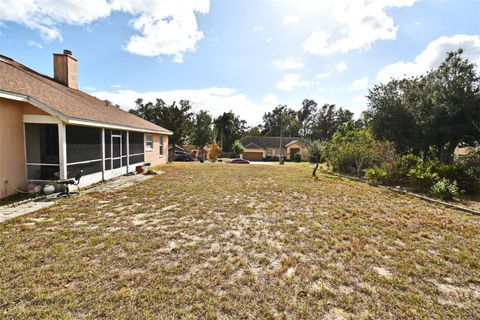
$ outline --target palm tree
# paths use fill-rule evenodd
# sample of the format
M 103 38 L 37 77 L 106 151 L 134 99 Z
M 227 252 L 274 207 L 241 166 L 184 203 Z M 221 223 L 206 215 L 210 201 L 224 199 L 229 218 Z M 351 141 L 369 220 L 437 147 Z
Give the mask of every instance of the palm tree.
M 219 137 L 220 146 L 224 151 L 224 144 L 226 136 L 233 134 L 236 131 L 237 127 L 237 121 L 235 114 L 232 113 L 234 112 L 224 112 L 223 114 L 218 117 L 214 120 L 215 129 L 217 134 L 217 137 Z

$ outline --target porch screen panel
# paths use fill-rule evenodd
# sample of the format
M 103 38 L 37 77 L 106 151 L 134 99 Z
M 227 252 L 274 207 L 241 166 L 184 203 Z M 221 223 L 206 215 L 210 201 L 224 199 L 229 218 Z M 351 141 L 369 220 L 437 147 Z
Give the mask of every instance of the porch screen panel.
M 129 162 L 130 164 L 134 164 L 144 162 L 144 134 L 139 132 L 129 132 Z
M 127 164 L 127 133 L 126 131 L 122 131 L 121 133 L 122 139 L 122 156 L 121 163 L 122 161 L 122 166 L 126 166 Z
M 105 129 L 105 170 L 110 170 L 111 168 L 111 130 L 107 129 Z
M 60 170 L 59 163 L 59 153 L 58 126 L 55 124 L 35 124 L 25 123 L 25 145 L 26 153 L 27 179 L 32 180 L 51 180 L 58 178 L 58 174 Z
M 66 138 L 67 160 L 67 177 L 74 177 L 81 170 L 83 170 L 83 175 L 87 175 L 93 173 L 102 172 L 102 130 L 98 128 L 74 126 L 66 126 Z

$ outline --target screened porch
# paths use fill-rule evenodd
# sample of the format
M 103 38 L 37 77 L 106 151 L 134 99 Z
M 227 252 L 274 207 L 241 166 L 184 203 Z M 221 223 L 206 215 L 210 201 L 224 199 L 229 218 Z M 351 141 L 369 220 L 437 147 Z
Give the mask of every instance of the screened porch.
M 42 183 L 60 178 L 72 178 L 83 169 L 83 182 L 87 184 L 125 174 L 134 170 L 137 165 L 144 164 L 144 132 L 139 132 L 99 128 L 58 124 L 24 123 L 25 135 L 26 177 L 29 182 Z

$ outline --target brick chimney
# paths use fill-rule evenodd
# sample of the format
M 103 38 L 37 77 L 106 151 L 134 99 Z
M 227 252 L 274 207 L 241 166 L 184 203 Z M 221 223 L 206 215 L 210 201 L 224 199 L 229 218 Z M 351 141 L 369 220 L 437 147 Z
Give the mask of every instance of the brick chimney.
M 77 63 L 77 59 L 72 56 L 72 52 L 69 50 L 63 50 L 63 54 L 57 53 L 53 53 L 54 71 L 54 79 L 58 82 L 64 85 L 74 89 L 78 89 L 78 80 Z

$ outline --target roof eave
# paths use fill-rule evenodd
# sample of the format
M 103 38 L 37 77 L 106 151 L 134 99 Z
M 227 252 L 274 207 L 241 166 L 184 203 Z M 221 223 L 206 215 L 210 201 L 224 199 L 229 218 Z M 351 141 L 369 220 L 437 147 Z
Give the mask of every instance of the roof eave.
M 173 132 L 166 130 L 159 130 L 129 126 L 103 122 L 96 121 L 83 119 L 69 118 L 66 122 L 67 124 L 76 125 L 81 125 L 88 126 L 105 128 L 117 130 L 121 130 L 134 131 L 150 133 L 156 133 L 168 135 L 172 135 Z
M 77 125 L 81 125 L 113 129 L 135 131 L 151 133 L 156 133 L 168 135 L 172 135 L 174 132 L 167 130 L 157 130 L 153 129 L 129 126 L 91 120 L 71 118 L 60 112 L 52 108 L 38 100 L 29 96 L 0 89 L 0 98 L 4 98 L 12 100 L 24 102 L 28 103 L 53 116 L 57 117 L 67 124 Z
M 69 118 L 65 114 L 61 113 L 38 100 L 27 95 L 20 94 L 0 89 L 0 98 L 4 98 L 12 100 L 24 102 L 28 103 L 53 116 L 60 118 L 62 121 L 67 122 Z

